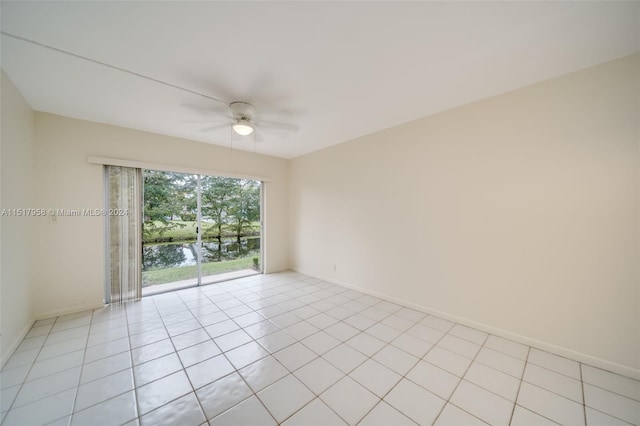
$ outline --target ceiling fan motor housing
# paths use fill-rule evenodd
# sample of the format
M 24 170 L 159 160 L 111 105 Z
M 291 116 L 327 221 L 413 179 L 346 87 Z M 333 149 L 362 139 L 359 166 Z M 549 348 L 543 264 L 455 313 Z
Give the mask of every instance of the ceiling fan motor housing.
M 233 102 L 228 106 L 231 110 L 234 117 L 238 120 L 251 121 L 254 116 L 255 112 L 255 108 L 250 104 L 246 102 Z

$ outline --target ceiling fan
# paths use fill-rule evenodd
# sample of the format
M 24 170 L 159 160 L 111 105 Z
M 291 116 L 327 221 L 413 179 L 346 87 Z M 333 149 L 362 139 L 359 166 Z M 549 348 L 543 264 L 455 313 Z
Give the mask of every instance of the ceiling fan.
M 300 128 L 297 125 L 288 123 L 268 121 L 258 119 L 256 108 L 252 103 L 241 101 L 234 101 L 227 105 L 228 111 L 221 114 L 224 119 L 224 122 L 207 127 L 200 130 L 202 132 L 208 132 L 225 127 L 230 126 L 236 134 L 243 136 L 248 136 L 258 129 L 273 129 L 294 132 Z M 201 110 L 205 110 L 208 113 L 215 113 L 220 114 L 219 110 L 206 108 L 206 109 L 187 104 L 183 105 Z M 216 121 L 210 120 L 206 122 Z

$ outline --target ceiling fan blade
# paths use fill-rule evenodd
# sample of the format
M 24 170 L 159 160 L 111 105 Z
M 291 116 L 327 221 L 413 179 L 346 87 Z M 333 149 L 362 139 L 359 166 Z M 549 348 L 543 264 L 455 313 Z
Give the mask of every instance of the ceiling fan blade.
M 230 116 L 228 106 L 220 104 L 221 105 L 209 105 L 205 106 L 189 103 L 181 103 L 181 106 L 191 110 L 201 115 L 206 116 L 217 115 L 221 115 L 227 118 Z
M 219 119 L 192 120 L 181 121 L 183 122 L 181 123 L 186 123 L 191 124 L 198 123 L 203 124 L 201 123 L 212 124 L 216 124 L 220 123 L 221 124 L 223 123 L 228 124 L 234 121 L 236 121 L 231 117 L 223 117 Z
M 231 123 L 227 122 L 220 124 L 218 124 L 200 129 L 199 132 L 208 132 L 212 131 L 226 127 L 230 126 Z
M 298 131 L 300 127 L 295 124 L 277 122 L 265 121 L 261 120 L 255 123 L 256 126 L 265 129 L 273 129 L 291 131 Z

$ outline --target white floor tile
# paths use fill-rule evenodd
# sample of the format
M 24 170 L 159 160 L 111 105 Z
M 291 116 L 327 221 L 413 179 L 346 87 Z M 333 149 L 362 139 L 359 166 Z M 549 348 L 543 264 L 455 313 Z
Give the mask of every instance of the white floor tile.
M 306 321 L 322 330 L 336 323 L 338 320 L 324 313 L 321 313 L 310 318 Z
M 316 354 L 301 343 L 298 342 L 279 351 L 273 354 L 274 357 L 291 372 L 296 370 L 316 358 Z
M 187 367 L 203 361 L 212 357 L 220 354 L 221 352 L 217 345 L 212 341 L 209 340 L 187 348 L 182 350 L 178 351 L 178 355 L 183 365 Z
M 521 379 L 525 365 L 525 361 L 510 356 L 485 347 L 483 347 L 477 356 L 475 361 L 503 372 L 519 379 Z
M 566 398 L 525 382 L 522 382 L 518 397 L 517 403 L 527 409 L 561 424 L 582 425 L 585 423 L 583 406 Z
M 462 356 L 436 346 L 431 349 L 423 358 L 424 360 L 437 366 L 459 377 L 462 377 L 471 363 L 471 359 Z
M 43 336 L 47 336 L 50 332 L 53 326 L 53 323 L 49 324 L 43 325 L 40 326 L 36 325 L 33 326 L 26 336 L 26 338 L 30 338 Z
M 380 323 L 378 323 L 365 330 L 366 333 L 384 342 L 388 343 L 398 337 L 402 332 L 390 326 Z
M 245 328 L 252 325 L 260 322 L 265 320 L 265 318 L 259 314 L 255 312 L 250 312 L 233 318 L 235 323 L 236 322 L 240 327 Z
M 447 334 L 438 342 L 437 346 L 441 347 L 464 357 L 473 359 L 477 354 L 481 348 L 480 345 L 476 344 L 464 339 L 451 334 Z
M 191 382 L 194 389 L 198 389 L 223 377 L 233 372 L 234 368 L 224 355 L 218 355 L 199 363 L 186 368 L 186 372 Z
M 317 358 L 314 360 L 297 370 L 294 374 L 298 379 L 317 395 L 321 394 L 323 392 L 328 388 L 345 376 L 341 371 L 322 358 Z
M 304 321 L 300 321 L 289 326 L 283 329 L 285 332 L 293 337 L 297 340 L 301 340 L 312 335 L 313 334 L 319 331 L 319 329 L 309 323 Z
M 625 422 L 621 420 L 610 416 L 606 414 L 586 406 L 586 415 L 587 425 L 592 426 L 629 426 L 629 423 Z
M 415 356 L 415 357 L 422 358 L 433 346 L 433 344 L 420 339 L 405 333 L 401 335 L 393 341 L 390 344 L 401 349 Z
M 437 343 L 446 333 L 443 331 L 419 323 L 409 328 L 406 332 L 407 334 L 414 337 L 433 344 Z
M 158 328 L 147 332 L 134 335 L 130 336 L 130 342 L 131 348 L 137 348 L 149 344 L 153 343 L 169 338 L 169 334 L 167 332 L 164 328 Z
M 406 378 L 430 391 L 440 397 L 446 400 L 450 398 L 459 382 L 460 378 L 434 365 L 421 360 L 406 376 Z
M 395 315 L 391 315 L 380 322 L 391 327 L 392 327 L 401 332 L 405 332 L 412 326 L 416 323 L 412 321 L 404 318 L 400 316 Z
M 345 344 L 341 344 L 323 355 L 323 358 L 339 369 L 344 373 L 347 374 L 361 364 L 367 359 L 363 354 L 356 350 Z
M 27 382 L 21 388 L 14 402 L 14 406 L 17 407 L 31 403 L 39 399 L 45 398 L 69 389 L 75 389 L 78 383 L 80 375 L 80 367 L 77 367 Z
M 418 358 L 394 346 L 387 345 L 373 356 L 373 359 L 379 362 L 399 374 L 404 375 L 418 362 Z
M 515 402 L 520 384 L 520 381 L 514 377 L 474 361 L 464 377 L 465 380 L 492 392 L 510 401 Z
M 467 426 L 485 426 L 488 424 L 450 403 L 448 403 L 440 414 L 435 424 L 437 426 L 458 426 L 462 425 Z
M 192 389 L 186 374 L 182 371 L 180 371 L 140 387 L 136 388 L 139 413 L 143 415 L 192 391 Z
M 17 385 L 19 385 L 23 383 L 27 376 L 32 365 L 27 365 L 9 369 L 5 369 L 0 372 L 0 388 L 3 389 Z
M 207 341 L 211 338 L 204 329 L 200 328 L 174 337 L 171 338 L 171 339 L 177 351 L 190 347 L 203 342 Z
M 529 347 L 503 338 L 498 336 L 490 335 L 483 346 L 505 354 L 522 360 L 526 360 L 529 351 Z
M 80 383 L 82 384 L 128 369 L 132 367 L 131 357 L 129 352 L 122 352 L 122 353 L 83 364 Z
M 485 342 L 488 337 L 488 333 L 483 332 L 460 324 L 456 324 L 449 332 L 449 334 L 462 338 L 473 343 L 481 345 Z
M 369 357 L 373 356 L 377 352 L 383 347 L 384 347 L 386 343 L 378 339 L 365 333 L 360 333 L 347 341 L 346 343 L 353 348 L 364 354 Z
M 582 380 L 586 383 L 599 387 L 635 400 L 640 402 L 640 381 L 625 377 L 596 368 L 582 364 Z
M 233 373 L 197 390 L 196 394 L 206 415 L 207 419 L 212 419 L 242 401 L 248 398 L 252 394 L 251 390 L 237 373 Z
M 20 407 L 12 409 L 8 412 L 2 425 L 11 426 L 42 425 L 70 415 L 72 410 L 73 404 L 76 394 L 76 389 L 73 389 L 45 398 L 36 401 L 30 404 Z
M 379 398 L 349 377 L 345 377 L 338 382 L 323 393 L 320 397 L 328 406 L 350 425 L 355 425 L 378 403 Z
M 142 386 L 153 381 L 169 375 L 183 369 L 183 367 L 178 356 L 174 353 L 173 353 L 136 366 L 133 369 L 136 386 Z
M 98 344 L 101 344 L 128 337 L 128 331 L 125 325 L 121 327 L 118 327 L 101 331 L 96 331 L 92 328 L 90 331 L 87 343 L 87 346 L 94 346 Z
M 361 331 L 363 331 L 376 323 L 376 321 L 372 319 L 360 314 L 356 314 L 346 318 L 344 320 L 345 323 L 354 327 Z
M 426 314 L 423 313 L 410 308 L 402 307 L 401 309 L 396 312 L 396 315 L 400 316 L 406 319 L 416 322 L 426 317 Z
M 375 406 L 359 424 L 361 426 L 387 426 L 391 425 L 396 426 L 412 426 L 417 424 L 384 401 L 380 401 L 380 403 Z
M 86 339 L 89 333 L 89 325 L 79 327 L 57 332 L 50 333 L 46 340 L 45 346 L 57 343 L 61 343 L 70 340 L 78 338 L 82 338 Z
M 47 344 L 46 342 L 40 351 L 37 356 L 37 360 L 40 361 L 50 358 L 55 357 L 75 351 L 84 349 L 86 346 L 87 337 L 79 337 L 57 343 Z M 29 354 L 31 351 L 16 353 L 13 357 Z M 9 366 L 13 359 L 10 359 L 6 366 Z
M 258 339 L 262 337 L 266 336 L 279 330 L 279 328 L 268 320 L 265 320 L 258 323 L 248 326 L 243 329 L 254 339 Z
M 56 373 L 72 368 L 82 366 L 84 355 L 83 349 L 78 351 L 72 352 L 67 354 L 34 363 L 26 380 L 32 380 L 44 377 Z
M 575 361 L 533 348 L 529 354 L 528 362 L 535 364 L 548 369 L 573 378 L 579 380 L 581 380 L 579 363 Z
M 242 330 L 239 330 L 232 332 L 216 338 L 214 338 L 214 341 L 219 348 L 224 352 L 235 348 L 251 341 L 252 341 L 252 337 Z
M 511 422 L 511 426 L 554 426 L 558 424 L 529 410 L 518 405 L 516 405 L 514 411 Z
M 400 381 L 401 376 L 379 363 L 371 359 L 370 358 L 348 375 L 380 398 L 382 398 Z
M 268 386 L 285 376 L 290 372 L 272 356 L 268 356 L 239 370 L 240 375 L 241 375 L 254 392 L 258 392 Z
M 143 426 L 168 425 L 193 426 L 198 426 L 206 422 L 206 420 L 195 394 L 192 392 L 156 409 L 142 416 L 139 420 Z
M 333 337 L 343 342 L 351 338 L 359 333 L 359 330 L 343 322 L 338 322 L 326 328 L 324 331 Z
M 209 424 L 213 426 L 275 426 L 276 422 L 257 397 L 253 396 L 244 401 L 211 420 Z
M 102 425 L 107 426 L 117 424 L 124 424 L 136 418 L 137 416 L 135 393 L 133 390 L 128 392 L 73 414 L 71 421 L 71 426 L 82 426 L 91 425 L 100 426 Z
M 434 394 L 428 391 L 408 380 L 402 379 L 383 400 L 417 423 L 423 425 L 432 425 L 445 404 L 445 401 Z
M 588 384 L 584 384 L 584 389 L 585 405 L 632 424 L 640 425 L 640 402 L 626 397 Z
M 316 398 L 296 413 L 283 423 L 284 426 L 309 426 L 313 425 L 332 426 L 346 426 L 347 424 L 323 402 L 320 399 Z
M 43 345 L 47 337 L 46 335 L 42 336 L 30 338 L 25 338 L 16 349 L 15 353 L 26 351 L 40 349 Z
M 0 412 L 4 413 L 9 409 L 13 402 L 20 388 L 20 384 L 16 386 L 10 387 L 0 390 Z
M 302 343 L 316 353 L 316 354 L 321 355 L 332 349 L 342 343 L 337 339 L 322 331 L 314 334 L 303 339 Z
M 455 391 L 450 401 L 458 407 L 471 414 L 492 425 L 508 425 L 513 411 L 514 403 L 488 391 L 478 386 L 463 380 Z
M 269 353 L 265 350 L 256 342 L 253 341 L 246 344 L 226 352 L 225 355 L 234 366 L 237 369 L 242 368 L 252 363 L 269 355 Z
M 282 422 L 293 414 L 309 402 L 314 399 L 313 393 L 301 382 L 297 379 L 294 375 L 290 374 L 274 383 L 257 394 L 258 397 L 273 416 L 278 422 Z
M 207 333 L 213 339 L 214 339 L 232 332 L 241 329 L 234 321 L 230 319 L 226 319 L 207 326 L 204 328 Z
M 123 338 L 92 346 L 86 349 L 84 362 L 87 363 L 95 361 L 121 353 L 129 351 L 130 347 L 128 338 Z M 140 348 L 139 352 L 144 348 Z
M 256 340 L 262 347 L 272 354 L 286 347 L 291 345 L 297 341 L 294 338 L 283 331 L 280 330 L 273 333 L 263 337 Z
M 127 369 L 122 371 L 82 385 L 78 389 L 78 394 L 74 410 L 79 411 L 98 403 L 109 399 L 113 397 L 134 389 L 133 375 L 131 370 Z
M 429 315 L 419 321 L 421 322 L 419 323 L 444 332 L 447 332 L 456 324 L 452 322 L 432 315 Z
M 564 375 L 530 363 L 528 363 L 525 369 L 523 380 L 527 382 L 570 399 L 580 404 L 583 402 L 583 391 L 581 382 Z

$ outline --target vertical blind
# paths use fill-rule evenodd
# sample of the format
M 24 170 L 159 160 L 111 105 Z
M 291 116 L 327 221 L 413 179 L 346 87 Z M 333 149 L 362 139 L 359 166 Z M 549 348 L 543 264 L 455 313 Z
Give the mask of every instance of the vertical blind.
M 141 298 L 142 230 L 142 170 L 138 168 L 105 165 L 107 188 L 107 201 L 109 212 L 107 226 L 107 280 L 108 286 L 107 303 L 120 303 Z

